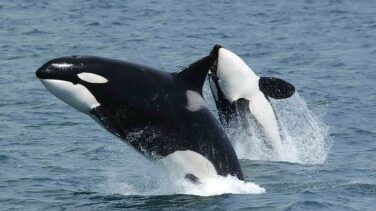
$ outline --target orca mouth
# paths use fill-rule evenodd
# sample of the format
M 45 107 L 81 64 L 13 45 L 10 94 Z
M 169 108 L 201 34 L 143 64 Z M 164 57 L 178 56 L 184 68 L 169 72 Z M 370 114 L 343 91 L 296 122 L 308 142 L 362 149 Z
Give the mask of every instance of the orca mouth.
M 225 99 L 225 97 L 219 85 L 219 78 L 217 75 L 217 68 L 218 60 L 216 60 L 210 68 L 210 70 L 208 74 L 208 78 L 211 90 L 217 107 L 221 107 L 220 103 L 222 103 L 219 101 L 225 101 L 219 99 Z
M 89 112 L 91 115 L 95 117 L 99 120 L 103 119 L 102 118 L 101 114 L 103 113 L 103 110 L 101 106 L 99 105 L 92 107 Z
M 55 79 L 44 79 L 40 79 L 42 83 L 51 93 L 64 102 L 81 112 L 86 113 L 90 112 L 94 108 L 100 105 L 94 95 L 84 86 L 80 84 L 73 84 L 72 82 L 63 80 Z
M 218 59 L 216 59 L 213 64 L 210 68 L 209 71 L 210 69 L 209 74 L 210 76 L 216 78 L 218 81 L 217 70 Z
M 216 58 L 213 64 L 210 68 L 209 75 L 217 80 L 218 80 L 217 73 L 217 68 L 219 56 L 219 52 L 220 48 L 221 48 L 223 47 L 219 45 L 215 45 L 210 53 L 210 56 L 212 56 Z

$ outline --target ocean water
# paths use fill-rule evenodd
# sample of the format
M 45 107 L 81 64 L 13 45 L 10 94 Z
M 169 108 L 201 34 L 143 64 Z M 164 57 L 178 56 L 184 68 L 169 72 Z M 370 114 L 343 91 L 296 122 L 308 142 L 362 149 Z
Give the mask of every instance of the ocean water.
M 181 210 L 376 210 L 376 1 L 369 0 L 357 1 L 343 0 L 321 1 L 150 1 L 44 1 L 0 0 L 0 210 L 113 210 L 120 209 Z M 258 75 L 280 77 L 294 84 L 298 93 L 288 100 L 272 100 L 287 147 L 284 161 L 273 159 L 273 154 L 260 137 L 248 137 L 243 133 L 231 137 L 246 178 L 245 183 L 230 177 L 207 181 L 197 186 L 174 180 L 155 162 L 149 161 L 97 125 L 93 120 L 63 103 L 49 93 L 35 77 L 35 70 L 46 61 L 55 57 L 77 54 L 104 56 L 145 64 L 171 73 L 208 54 L 214 44 L 220 44 L 241 56 Z M 204 92 L 210 107 L 216 112 L 207 83 Z

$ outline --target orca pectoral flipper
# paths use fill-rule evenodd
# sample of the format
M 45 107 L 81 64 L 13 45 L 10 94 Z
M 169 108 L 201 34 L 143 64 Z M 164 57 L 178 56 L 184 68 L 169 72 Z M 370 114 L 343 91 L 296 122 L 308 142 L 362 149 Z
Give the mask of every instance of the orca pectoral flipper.
M 272 77 L 260 77 L 259 82 L 259 88 L 265 95 L 275 99 L 282 99 L 291 97 L 294 93 L 295 91 L 295 87 L 290 83 L 281 79 Z

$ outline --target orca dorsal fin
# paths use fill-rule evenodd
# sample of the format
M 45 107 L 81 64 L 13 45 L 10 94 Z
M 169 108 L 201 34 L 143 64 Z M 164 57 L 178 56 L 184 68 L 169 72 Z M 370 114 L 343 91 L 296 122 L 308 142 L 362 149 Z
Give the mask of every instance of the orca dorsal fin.
M 295 87 L 291 84 L 288 82 L 278 78 L 270 77 L 260 77 L 259 82 L 259 89 L 267 96 L 271 97 L 275 99 L 282 99 L 291 97 L 294 93 L 295 91 Z
M 195 91 L 196 91 L 202 95 L 202 88 L 209 70 L 217 59 L 217 57 L 211 54 L 211 55 L 204 57 L 201 59 L 189 65 L 185 68 L 178 72 L 174 73 L 176 78 L 182 83 L 189 89 Z

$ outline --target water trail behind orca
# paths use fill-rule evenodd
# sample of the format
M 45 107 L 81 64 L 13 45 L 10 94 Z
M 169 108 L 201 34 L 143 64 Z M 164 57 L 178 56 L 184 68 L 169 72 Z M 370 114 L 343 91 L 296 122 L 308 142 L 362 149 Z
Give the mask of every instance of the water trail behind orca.
M 293 96 L 287 99 L 279 100 L 271 99 L 271 103 L 275 111 L 277 120 L 279 124 L 284 148 L 282 159 L 276 159 L 273 150 L 267 143 L 260 127 L 254 119 L 249 119 L 249 131 L 251 132 L 241 131 L 237 128 L 228 128 L 228 132 L 230 136 L 234 137 L 233 140 L 234 147 L 240 159 L 259 160 L 268 160 L 283 161 L 307 164 L 322 164 L 326 159 L 332 141 L 328 135 L 328 127 L 320 118 L 320 117 L 310 110 L 302 97 L 297 92 Z

